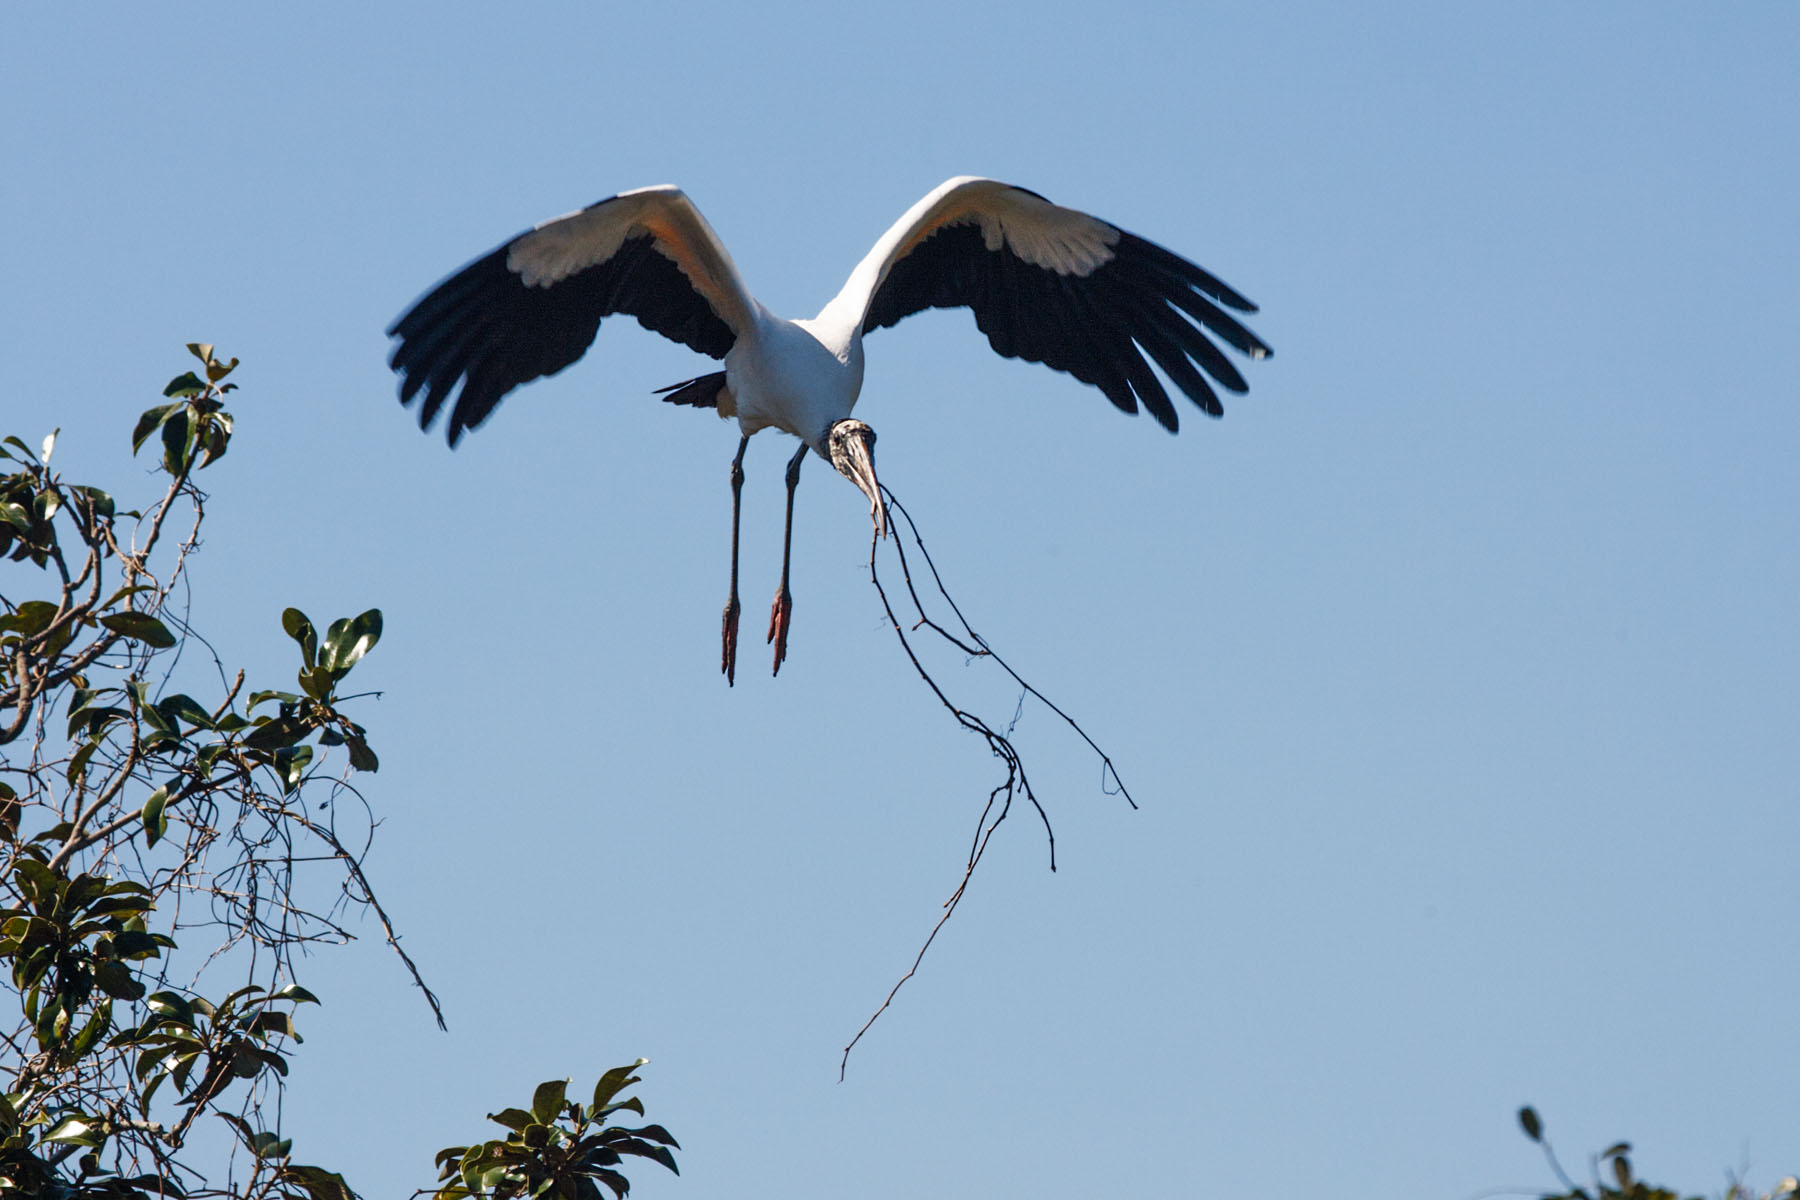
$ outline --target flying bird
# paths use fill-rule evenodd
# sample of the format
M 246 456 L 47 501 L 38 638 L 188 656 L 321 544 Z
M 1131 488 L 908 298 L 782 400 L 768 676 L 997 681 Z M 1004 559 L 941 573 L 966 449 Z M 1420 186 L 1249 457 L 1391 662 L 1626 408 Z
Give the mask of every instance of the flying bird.
M 1212 382 L 1236 394 L 1248 390 L 1244 377 L 1208 334 L 1253 360 L 1269 356 L 1269 347 L 1226 310 L 1255 313 L 1252 302 L 1192 262 L 1096 217 L 1054 204 L 1034 191 L 966 175 L 945 181 L 915 204 L 877 241 L 836 296 L 813 319 L 789 320 L 770 313 L 750 294 L 724 246 L 689 198 L 673 185 L 627 191 L 523 232 L 436 284 L 388 329 L 402 404 L 419 400 L 420 427 L 427 430 L 448 402 L 447 438 L 452 448 L 517 386 L 564 369 L 587 352 L 604 317 L 628 313 L 646 328 L 721 362 L 724 368 L 657 391 L 666 401 L 737 418 L 741 438 L 731 465 L 732 553 L 730 590 L 722 621 L 721 671 L 734 683 L 738 620 L 738 541 L 743 458 L 751 435 L 770 427 L 795 436 L 802 442 L 788 463 L 783 563 L 768 630 L 776 674 L 785 658 L 792 607 L 789 578 L 794 491 L 808 450 L 827 460 L 867 496 L 876 537 L 886 536 L 886 516 L 874 463 L 875 430 L 851 415 L 864 381 L 863 336 L 927 308 L 968 307 L 997 354 L 1039 362 L 1094 386 L 1124 413 L 1143 408 L 1171 434 L 1179 428 L 1176 409 L 1151 363 L 1209 416 L 1223 415 Z

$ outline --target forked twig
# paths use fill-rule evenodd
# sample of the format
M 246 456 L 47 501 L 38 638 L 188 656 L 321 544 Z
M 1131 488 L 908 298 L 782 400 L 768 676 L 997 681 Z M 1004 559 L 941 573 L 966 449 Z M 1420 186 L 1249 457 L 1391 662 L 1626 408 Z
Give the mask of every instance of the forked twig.
M 879 577 L 876 560 L 879 541 L 872 537 L 869 563 L 870 575 L 892 628 L 919 676 L 962 727 L 980 736 L 1006 767 L 1006 776 L 989 794 L 976 824 L 964 872 L 906 973 L 897 980 L 882 1002 L 845 1047 L 840 1062 L 840 1083 L 844 1078 L 851 1051 L 893 1001 L 899 990 L 914 976 L 937 935 L 957 909 L 996 829 L 1005 821 L 1017 796 L 1021 795 L 1032 804 L 1047 834 L 1051 872 L 1055 870 L 1055 839 L 1051 824 L 1029 781 L 1022 757 L 1010 738 L 1019 719 L 1026 694 L 1037 699 L 1071 727 L 1102 761 L 1102 791 L 1123 796 L 1134 810 L 1138 807 L 1120 778 L 1111 759 L 1076 721 L 1013 670 L 970 625 L 948 591 L 911 516 L 888 488 L 881 487 L 889 509 L 901 515 L 939 593 L 963 631 L 960 637 L 927 614 L 911 574 L 904 546 L 897 529 L 894 544 L 908 596 L 917 615 L 908 628 L 901 623 Z M 1020 703 L 1004 733 L 952 702 L 921 662 L 908 636 L 908 630 L 927 628 L 970 657 L 992 658 L 1021 689 Z

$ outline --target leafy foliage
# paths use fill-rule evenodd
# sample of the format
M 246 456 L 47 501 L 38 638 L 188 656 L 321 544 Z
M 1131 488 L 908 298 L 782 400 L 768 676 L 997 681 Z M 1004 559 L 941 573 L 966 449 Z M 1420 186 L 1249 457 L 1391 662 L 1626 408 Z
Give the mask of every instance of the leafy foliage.
M 435 1013 L 438 1004 L 403 951 L 360 865 L 373 822 L 354 783 L 380 766 L 365 729 L 347 713 L 346 679 L 382 637 L 382 614 L 375 608 L 319 627 L 294 607 L 279 617 L 301 660 L 291 686 L 248 690 L 242 670 L 229 677 L 179 606 L 208 502 L 194 476 L 226 455 L 236 426 L 224 403 L 237 362 L 192 343 L 199 368 L 176 376 L 132 430 L 133 453 L 157 452 L 163 494 L 141 511 L 123 511 L 105 490 L 64 480 L 53 468 L 54 432 L 34 451 L 17 436 L 0 440 L 0 553 L 29 578 L 22 596 L 15 575 L 0 579 L 0 953 L 17 1004 L 0 1021 L 0 1197 L 126 1200 L 226 1196 L 260 1200 L 355 1200 L 340 1173 L 295 1162 L 274 1103 L 301 1039 L 296 1012 L 319 999 L 295 978 L 299 949 L 349 940 L 345 907 L 372 912 Z M 674 1167 L 665 1130 L 604 1127 L 612 1113 L 642 1105 L 609 1098 L 636 1077 L 609 1072 L 590 1110 L 549 1100 L 545 1088 L 519 1136 L 472 1150 L 475 1176 L 503 1189 L 512 1175 L 587 1196 L 598 1179 L 622 1197 L 621 1155 L 639 1154 Z M 200 1165 L 187 1138 L 203 1116 L 219 1118 L 236 1144 L 223 1168 Z M 216 679 L 192 665 L 211 657 Z
M 1684 1200 L 1676 1191 L 1651 1185 L 1636 1177 L 1630 1158 L 1631 1144 L 1623 1141 L 1617 1142 L 1590 1160 L 1591 1182 L 1586 1186 L 1575 1184 L 1565 1172 L 1545 1137 L 1542 1119 L 1533 1107 L 1525 1106 L 1519 1110 L 1518 1120 L 1526 1136 L 1543 1147 L 1548 1164 L 1567 1190 L 1545 1194 L 1542 1200 Z M 1759 1194 L 1736 1180 L 1732 1181 L 1723 1195 L 1723 1200 L 1800 1200 L 1800 1182 L 1791 1176 L 1780 1181 L 1772 1191 Z M 1606 1163 L 1610 1180 L 1603 1180 L 1600 1173 L 1602 1163 Z M 1706 1200 L 1697 1194 L 1685 1200 Z
M 289 1141 L 261 1127 L 265 1102 L 288 1071 L 288 1053 L 300 1040 L 293 1009 L 317 998 L 292 979 L 296 947 L 349 936 L 339 923 L 308 908 L 296 868 L 295 842 L 310 839 L 325 851 L 305 856 L 337 865 L 336 893 L 374 899 L 332 816 L 313 817 L 303 793 L 354 794 L 349 775 L 377 767 L 364 729 L 343 712 L 339 684 L 381 635 L 378 610 L 333 623 L 321 646 L 303 614 L 282 617 L 303 652 L 296 690 L 245 691 L 242 671 L 204 700 L 171 685 L 184 647 L 201 643 L 175 605 L 206 513 L 195 475 L 228 452 L 235 420 L 223 407 L 237 363 L 193 343 L 198 369 L 176 377 L 132 431 L 134 453 L 155 444 L 164 481 L 161 497 L 142 511 L 123 511 L 104 489 L 65 481 L 53 468 L 54 432 L 34 451 L 16 436 L 0 442 L 0 553 L 38 569 L 32 595 L 0 594 L 0 948 L 18 1003 L 18 1024 L 4 1036 L 11 1078 L 0 1098 L 0 1195 L 80 1197 L 261 1195 L 343 1200 L 353 1194 L 334 1172 L 289 1162 Z M 219 1189 L 179 1156 L 194 1120 L 209 1112 L 227 1120 L 249 1153 Z M 178 934 L 203 925 L 224 930 L 223 943 L 206 947 L 197 967 L 177 967 Z M 217 1000 L 204 995 L 210 979 L 238 972 L 241 980 Z M 342 745 L 347 763 L 338 779 L 325 776 L 326 752 Z
M 671 1149 L 680 1146 L 660 1124 L 631 1128 L 605 1124 L 622 1110 L 644 1116 L 643 1104 L 635 1097 L 618 1100 L 618 1093 L 641 1080 L 633 1073 L 649 1060 L 639 1058 L 632 1065 L 610 1069 L 598 1081 L 588 1106 L 566 1099 L 567 1080 L 546 1081 L 535 1089 L 530 1109 L 507 1108 L 489 1118 L 510 1131 L 507 1137 L 471 1146 L 453 1146 L 439 1152 L 440 1183 L 433 1200 L 467 1200 L 474 1197 L 495 1200 L 551 1195 L 564 1200 L 602 1200 L 598 1185 L 606 1186 L 617 1200 L 623 1200 L 631 1185 L 619 1168 L 625 1155 L 648 1158 L 679 1174 Z

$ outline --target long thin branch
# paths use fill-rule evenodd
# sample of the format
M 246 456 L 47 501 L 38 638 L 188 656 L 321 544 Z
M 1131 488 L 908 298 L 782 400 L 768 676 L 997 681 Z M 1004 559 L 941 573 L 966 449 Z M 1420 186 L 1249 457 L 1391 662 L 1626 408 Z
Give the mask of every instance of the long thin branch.
M 1021 794 L 1034 806 L 1047 835 L 1051 871 L 1055 871 L 1055 839 L 1051 824 L 1029 781 L 1022 757 L 1010 737 L 1021 713 L 1017 709 L 1004 734 L 952 702 L 920 660 L 880 580 L 877 564 L 878 539 L 871 538 L 869 572 L 891 626 L 916 672 L 960 725 L 983 738 L 992 753 L 1006 765 L 1006 778 L 991 790 L 976 825 L 964 872 L 910 966 L 845 1047 L 840 1062 L 840 1081 L 844 1079 L 851 1052 L 894 1000 L 899 990 L 914 976 L 939 932 L 958 908 L 996 830 L 1009 815 L 1014 798 Z M 1063 719 L 1101 759 L 1103 790 L 1108 776 L 1133 809 L 1137 808 L 1114 768 L 1111 759 L 1075 721 L 1020 676 L 972 629 L 946 588 L 909 513 L 884 486 L 888 506 L 900 513 L 927 565 L 939 594 L 954 612 L 968 640 L 963 640 L 929 617 L 912 578 L 904 546 L 897 534 L 894 544 L 907 592 L 917 616 L 910 624 L 911 631 L 928 628 L 969 656 L 992 658 L 1022 688 L 1021 709 L 1025 693 L 1036 698 Z
M 447 1025 L 439 1000 L 424 981 L 416 965 L 400 944 L 400 939 L 388 915 L 378 900 L 358 860 L 342 843 L 334 829 L 317 823 L 299 814 L 292 814 L 292 819 L 329 845 L 361 890 L 363 899 L 373 910 L 382 924 L 387 942 L 403 963 L 432 1010 L 440 1030 L 447 1031 Z
M 955 615 L 970 639 L 979 645 L 983 654 L 992 659 L 1025 691 L 1042 703 L 1066 723 L 1102 761 L 1104 779 L 1109 775 L 1119 792 L 1135 810 L 1138 806 L 1123 783 L 1111 759 L 1073 718 L 1024 679 L 974 631 L 945 587 L 935 565 L 917 530 L 916 525 L 903 505 L 884 487 L 889 505 L 904 517 L 921 554 L 931 572 L 935 586 Z M 961 647 L 962 642 L 949 638 Z

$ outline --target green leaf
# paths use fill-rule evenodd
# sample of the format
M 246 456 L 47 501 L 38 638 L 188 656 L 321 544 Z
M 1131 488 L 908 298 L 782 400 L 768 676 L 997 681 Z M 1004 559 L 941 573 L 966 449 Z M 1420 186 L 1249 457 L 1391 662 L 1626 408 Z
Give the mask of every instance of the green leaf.
M 262 1011 L 252 1018 L 249 1028 L 254 1032 L 267 1035 L 275 1034 L 291 1038 L 297 1043 L 303 1041 L 294 1026 L 290 1015 L 284 1012 Z
M 672 1153 L 662 1146 L 640 1141 L 633 1140 L 614 1143 L 610 1147 L 618 1153 L 634 1155 L 649 1158 L 663 1165 L 679 1176 L 679 1169 Z
M 317 1166 L 289 1165 L 282 1168 L 278 1176 L 283 1183 L 301 1188 L 311 1200 L 356 1200 L 356 1195 L 349 1187 L 342 1175 Z
M 138 641 L 157 649 L 172 648 L 176 643 L 175 637 L 160 620 L 150 614 L 133 611 L 127 611 L 101 616 L 100 624 L 132 640 Z
M 145 1001 L 146 1007 L 156 1015 L 192 1028 L 194 1022 L 194 1010 L 188 1000 L 177 993 L 169 991 L 162 991 L 150 995 Z
M 70 1042 L 67 1051 L 70 1060 L 77 1060 L 86 1056 L 104 1034 L 110 1031 L 112 1005 L 109 999 L 98 1004 L 89 1020 Z
M 303 722 L 293 717 L 276 717 L 258 723 L 255 729 L 244 740 L 247 747 L 258 750 L 273 751 L 292 746 L 308 735 L 309 727 Z
M 590 1114 L 590 1119 L 603 1119 L 618 1111 L 630 1111 L 641 1117 L 645 1114 L 644 1107 L 640 1099 L 636 1097 L 629 1097 L 624 1100 L 610 1104 Z
M 146 845 L 152 847 L 167 833 L 167 821 L 165 809 L 169 796 L 169 787 L 165 785 L 156 789 L 147 800 L 142 811 L 142 819 L 146 835 Z
M 339 674 L 347 671 L 379 641 L 382 629 L 382 615 L 379 609 L 370 609 L 352 619 L 346 618 L 333 622 L 328 632 L 320 664 Z
M 96 518 L 109 519 L 115 515 L 115 506 L 113 498 L 107 493 L 99 489 L 84 485 L 71 486 L 70 491 L 81 498 L 87 510 Z
M 612 1068 L 602 1075 L 595 1087 L 592 1106 L 595 1111 L 601 1110 L 611 1103 L 614 1096 L 625 1087 L 639 1080 L 633 1075 L 637 1069 L 649 1062 L 647 1058 L 639 1058 L 632 1065 Z
M 98 1148 L 105 1142 L 105 1135 L 100 1129 L 98 1119 L 84 1115 L 72 1115 L 58 1122 L 41 1140 L 48 1142 L 78 1144 Z
M 20 858 L 14 869 L 15 880 L 28 902 L 36 906 L 59 894 L 61 890 L 59 878 L 47 865 L 33 858 Z
M 304 613 L 296 608 L 289 607 L 283 611 L 281 618 L 282 626 L 285 632 L 300 645 L 304 661 L 309 668 L 316 665 L 317 635 L 313 625 Z
M 346 738 L 351 765 L 357 770 L 373 773 L 379 771 L 379 760 L 362 736 L 351 735 Z
M 680 1149 L 679 1144 L 667 1130 L 659 1124 L 652 1124 L 636 1129 L 621 1129 L 617 1131 L 631 1136 L 657 1142 Z
M 534 1115 L 518 1108 L 508 1107 L 497 1113 L 489 1113 L 487 1118 L 517 1133 L 521 1133 L 534 1122 Z
M 16 632 L 28 637 L 39 633 L 48 628 L 58 615 L 58 605 L 45 601 L 34 601 L 22 602 L 14 612 L 0 617 L 0 632 Z
M 128 1001 L 135 1001 L 143 997 L 146 989 L 143 984 L 133 977 L 130 971 L 122 962 L 100 963 L 95 969 L 96 985 L 109 996 Z
M 210 730 L 213 726 L 211 715 L 189 696 L 179 693 L 165 698 L 155 706 L 172 724 L 178 721 L 184 721 L 191 725 Z
M 84 775 L 90 760 L 99 747 L 100 743 L 98 738 L 94 738 L 81 746 L 71 758 L 65 773 L 66 780 L 71 784 L 75 783 L 78 776 Z
M 547 1081 L 541 1084 L 534 1090 L 531 1111 L 539 1124 L 550 1124 L 561 1110 L 565 1101 L 568 1079 Z
M 187 343 L 186 347 L 190 353 L 204 364 L 209 364 L 213 361 L 214 343 Z
M 132 435 L 132 446 L 134 454 L 140 449 L 145 441 L 158 429 L 171 413 L 182 406 L 178 404 L 168 404 L 155 407 L 145 411 L 140 417 Z
M 269 1000 L 291 1000 L 297 1003 L 306 1002 L 317 1004 L 323 1003 L 312 993 L 297 983 L 287 985 L 271 995 Z
M 1542 1124 L 1538 1115 L 1531 1106 L 1526 1106 L 1519 1109 L 1518 1118 L 1519 1122 L 1527 1137 L 1534 1141 L 1541 1141 L 1542 1135 Z
M 285 791 L 290 793 L 298 787 L 302 780 L 313 756 L 313 747 L 305 745 L 297 745 L 276 751 L 274 755 L 274 766 L 282 781 Z
M 205 390 L 205 383 L 192 372 L 186 372 L 171 380 L 162 393 L 166 397 L 187 399 L 200 394 Z M 173 408 L 182 406 L 169 406 Z
M 162 428 L 162 440 L 164 448 L 164 468 L 172 475 L 180 475 L 191 463 L 192 417 L 184 405 L 180 410 L 170 416 Z
M 323 703 L 328 702 L 336 680 L 333 672 L 326 667 L 320 666 L 303 668 L 298 674 L 297 681 L 304 692 L 313 699 Z
M 629 1190 L 629 1182 L 623 1175 L 615 1171 L 600 1169 L 592 1170 L 592 1175 L 613 1191 L 618 1200 L 622 1200 Z
M 281 1139 L 278 1135 L 268 1132 L 261 1132 L 252 1136 L 248 1147 L 257 1158 L 286 1158 L 291 1150 L 291 1139 Z

